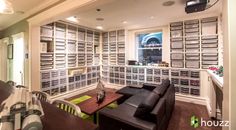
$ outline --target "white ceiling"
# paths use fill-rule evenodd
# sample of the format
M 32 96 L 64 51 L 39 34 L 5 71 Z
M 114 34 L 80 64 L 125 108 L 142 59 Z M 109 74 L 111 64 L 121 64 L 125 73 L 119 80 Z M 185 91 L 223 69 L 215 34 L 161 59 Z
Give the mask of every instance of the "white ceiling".
M 103 26 L 104 30 L 109 30 L 117 28 L 126 28 L 131 29 L 144 28 L 156 26 L 166 25 L 170 22 L 182 19 L 200 17 L 198 16 L 213 14 L 220 14 L 222 6 L 221 0 L 216 5 L 209 9 L 200 13 L 186 14 L 184 8 L 185 10 L 185 0 L 172 0 L 176 2 L 173 6 L 167 7 L 163 7 L 162 3 L 168 0 L 97 0 L 97 1 L 89 5 L 80 8 L 70 16 L 77 16 L 79 19 L 79 25 L 81 25 L 89 27 L 94 28 L 99 25 L 99 26 Z M 100 18 L 104 18 L 104 21 L 97 21 L 96 18 Z M 102 11 L 98 12 L 95 10 L 99 8 Z M 127 24 L 122 23 L 123 21 L 127 21 Z
M 12 3 L 13 8 L 15 12 L 15 13 L 10 15 L 4 14 L 0 14 L 0 30 L 4 29 L 15 23 L 16 23 L 38 12 L 47 7 L 60 0 L 7 0 Z M 21 14 L 23 13 L 19 13 L 23 11 L 25 13 Z

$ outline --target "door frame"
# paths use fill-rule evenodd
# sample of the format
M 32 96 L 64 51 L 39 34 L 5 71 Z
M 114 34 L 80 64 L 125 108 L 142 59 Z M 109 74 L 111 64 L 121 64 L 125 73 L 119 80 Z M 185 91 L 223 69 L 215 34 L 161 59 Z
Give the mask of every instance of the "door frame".
M 25 85 L 25 80 L 24 82 L 25 78 L 25 41 L 24 32 L 20 32 L 20 33 L 15 34 L 11 36 L 12 40 L 13 48 L 13 54 L 14 54 L 14 49 L 15 51 L 14 46 L 15 42 L 14 44 L 15 39 L 22 38 L 23 38 L 23 45 L 24 43 L 23 48 L 24 50 L 22 51 L 24 51 L 22 55 L 23 55 L 24 59 L 23 64 L 22 68 L 23 66 L 22 78 L 21 76 L 22 79 L 21 80 L 22 84 L 20 85 Z M 14 74 L 14 64 L 17 64 L 15 63 L 14 62 L 14 55 L 13 55 L 12 66 L 12 74 L 13 76 Z M 11 77 L 13 78 L 14 76 Z
M 7 62 L 5 64 L 4 62 L 0 64 L 2 65 L 0 66 L 4 66 L 5 69 L 1 69 L 1 74 L 2 72 L 6 74 L 2 75 L 0 76 L 2 76 L 1 79 L 3 78 L 3 80 L 8 81 L 10 79 L 9 68 L 9 61 L 7 57 L 7 47 L 9 44 L 9 37 L 5 37 L 7 38 L 0 39 L 1 40 L 0 44 L 2 44 L 0 46 L 3 47 L 1 46 L 5 46 L 6 52 L 6 59 L 4 59 L 2 60 Z

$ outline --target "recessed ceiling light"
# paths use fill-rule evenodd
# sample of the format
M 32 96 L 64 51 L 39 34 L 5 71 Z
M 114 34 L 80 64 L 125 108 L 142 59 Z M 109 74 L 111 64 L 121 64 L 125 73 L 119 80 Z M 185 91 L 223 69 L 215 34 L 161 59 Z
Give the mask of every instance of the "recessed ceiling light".
M 77 17 L 76 16 L 72 16 L 65 19 L 72 22 L 74 22 L 78 23 L 79 22 Z
M 14 13 L 19 14 L 24 14 L 26 12 L 22 11 L 17 11 Z
M 97 21 L 104 21 L 104 18 L 96 18 Z
M 124 21 L 121 23 L 126 24 L 127 24 L 127 21 Z
M 96 29 L 102 30 L 104 28 L 101 26 L 96 26 Z
M 175 4 L 175 1 L 168 0 L 170 1 L 163 2 L 163 4 L 161 5 L 166 6 L 171 6 Z
M 150 19 L 154 19 L 156 17 L 152 16 L 151 15 Z

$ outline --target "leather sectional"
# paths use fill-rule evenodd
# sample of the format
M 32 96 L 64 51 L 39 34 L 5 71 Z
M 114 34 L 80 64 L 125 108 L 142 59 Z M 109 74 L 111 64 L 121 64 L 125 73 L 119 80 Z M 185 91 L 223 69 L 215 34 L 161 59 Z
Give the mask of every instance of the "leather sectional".
M 125 87 L 117 91 L 117 93 L 125 95 L 118 101 L 119 105 L 116 109 L 110 109 L 106 108 L 102 109 L 99 113 L 99 129 L 102 130 L 166 130 L 175 104 L 175 94 L 174 85 L 169 83 L 171 82 L 167 80 L 163 80 L 162 84 L 158 85 L 154 84 L 143 84 L 143 88 L 138 88 L 130 86 Z

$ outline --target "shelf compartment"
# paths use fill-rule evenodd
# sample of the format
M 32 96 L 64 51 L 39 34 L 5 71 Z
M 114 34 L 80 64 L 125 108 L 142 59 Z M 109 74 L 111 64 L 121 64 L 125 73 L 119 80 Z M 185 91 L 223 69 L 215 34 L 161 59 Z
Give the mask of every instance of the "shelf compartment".
M 55 23 L 56 28 L 55 35 L 56 38 L 65 39 L 66 37 L 66 25 L 61 23 Z
M 180 74 L 180 72 L 178 71 L 172 70 L 171 72 L 171 76 L 179 76 Z
M 202 32 L 202 35 L 217 34 L 218 32 L 218 28 L 217 30 L 218 26 L 217 24 L 218 18 L 216 17 L 213 17 L 209 18 L 205 18 L 201 20 L 202 26 L 202 30 L 201 28 Z
M 59 76 L 59 71 L 51 71 L 51 76 L 49 76 L 53 79 L 60 77 Z
M 183 42 L 181 41 L 177 42 L 171 42 L 171 49 L 183 49 Z
M 180 84 L 180 80 L 177 78 L 171 78 L 171 82 L 175 85 L 179 85 Z
M 55 65 L 57 69 L 60 68 L 65 68 L 66 66 L 66 54 L 56 54 L 56 65 Z
M 183 60 L 184 59 L 184 55 L 180 53 L 172 53 L 171 55 L 171 59 L 174 60 Z
M 181 87 L 180 90 L 182 94 L 189 94 L 190 89 L 187 87 Z
M 60 93 L 65 93 L 67 90 L 67 86 L 65 85 L 61 85 L 59 88 Z
M 67 39 L 74 40 L 76 40 L 76 34 L 77 28 L 74 26 L 70 26 L 69 24 L 68 28 Z
M 154 69 L 154 75 L 160 75 L 161 74 L 161 70 L 159 69 Z
M 66 41 L 62 39 L 56 39 L 55 46 L 55 51 L 58 52 L 62 52 L 62 53 L 66 52 Z
M 68 67 L 76 67 L 76 61 L 77 57 L 76 59 L 77 55 L 75 54 L 68 54 Z
M 78 53 L 84 53 L 85 51 L 85 42 L 78 42 Z
M 176 38 L 184 36 L 183 35 L 183 31 L 181 30 L 177 30 L 175 31 L 171 31 L 170 34 L 172 38 Z
M 200 78 L 200 72 L 198 71 L 191 71 L 190 76 L 191 74 L 191 78 Z
M 93 31 L 87 30 L 86 37 L 86 41 L 89 42 L 93 42 L 94 38 L 93 40 Z
M 195 69 L 200 68 L 200 61 L 186 61 L 186 68 L 197 68 Z
M 50 80 L 51 75 L 50 77 L 50 71 L 44 71 L 46 72 L 41 72 L 41 80 Z
M 170 24 L 170 27 L 183 26 L 183 22 L 174 22 Z
M 156 83 L 160 83 L 161 81 L 161 77 L 158 77 L 154 76 L 154 82 Z
M 163 69 L 162 71 L 162 75 L 167 76 L 169 76 L 169 70 L 167 69 Z
M 108 65 L 108 56 L 109 58 L 108 54 L 102 54 L 102 64 L 104 65 Z
M 86 58 L 87 65 L 93 65 L 93 54 L 87 54 L 87 60 Z
M 190 80 L 190 85 L 192 86 L 199 87 L 200 85 L 200 80 Z
M 76 51 L 76 41 L 69 40 L 67 46 L 68 44 L 68 53 L 75 53 Z
M 180 76 L 185 77 L 189 77 L 189 71 L 181 70 L 180 72 Z
M 125 65 L 125 54 L 119 54 L 117 55 L 118 59 L 118 63 L 117 61 L 118 65 Z
M 178 68 L 183 68 L 184 67 L 184 63 L 183 60 L 172 60 L 171 63 L 171 67 Z
M 53 69 L 53 68 L 54 64 L 53 66 L 54 61 L 53 63 L 54 58 L 54 54 L 50 53 L 41 53 L 40 56 L 40 63 L 41 61 L 40 66 L 42 71 L 43 70 Z
M 51 81 L 44 81 L 42 82 L 41 83 L 41 88 L 43 89 L 50 88 L 51 84 Z
M 200 96 L 200 89 L 191 88 L 190 90 L 190 94 L 196 96 Z
M 80 29 L 79 27 L 78 32 L 78 41 L 85 41 L 85 30 L 84 29 Z
M 78 54 L 78 66 L 84 66 L 85 64 L 85 54 Z
M 188 86 L 189 84 L 189 80 L 187 79 L 180 79 L 180 85 L 184 85 Z
M 41 26 L 40 29 L 40 35 L 42 36 L 49 37 L 53 37 L 53 27 L 54 29 L 53 25 L 49 24 L 47 25 Z

